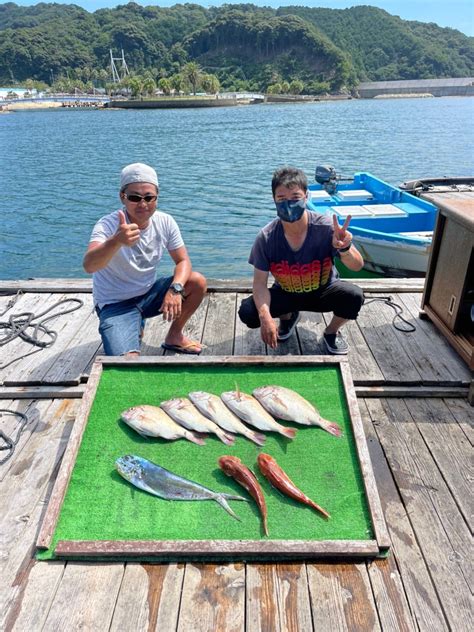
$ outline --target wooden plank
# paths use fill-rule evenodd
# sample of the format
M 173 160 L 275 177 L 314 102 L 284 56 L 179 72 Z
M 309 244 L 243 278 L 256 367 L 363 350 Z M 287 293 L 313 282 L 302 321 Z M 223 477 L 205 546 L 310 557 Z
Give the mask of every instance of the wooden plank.
M 348 357 L 350 362 L 353 375 L 357 377 L 357 383 L 364 382 L 375 384 L 383 384 L 384 377 L 370 348 L 359 326 L 357 321 L 348 321 L 341 330 L 348 343 L 349 347 Z M 324 317 L 328 325 L 332 314 L 325 314 Z
M 472 493 L 472 482 L 474 478 L 474 471 L 472 455 L 472 446 L 442 400 L 428 400 L 415 400 L 410 403 L 410 414 L 415 422 L 445 481 L 469 528 L 474 511 L 474 499 Z
M 447 398 L 445 402 L 449 410 L 460 426 L 472 446 L 474 443 L 474 410 L 472 405 L 467 400 L 451 399 Z
M 55 402 L 42 402 L 47 409 L 34 434 L 20 455 L 13 462 L 7 475 L 1 483 L 2 503 L 2 511 L 0 517 L 0 529 L 3 534 L 0 546 L 3 551 L 8 551 L 10 546 L 28 521 L 31 512 L 44 495 L 52 473 L 59 462 L 65 448 L 72 424 L 72 412 L 76 407 L 76 403 L 69 400 L 59 400 Z
M 47 407 L 52 402 L 44 402 L 45 407 L 40 432 L 35 432 L 22 454 L 20 461 L 15 463 L 11 473 L 0 485 L 0 494 L 5 511 L 0 529 L 3 535 L 0 541 L 0 602 L 4 604 L 4 612 L 8 613 L 9 621 L 16 618 L 17 613 L 24 613 L 20 616 L 28 617 L 29 606 L 22 606 L 23 600 L 36 602 L 35 597 L 28 589 L 29 575 L 35 569 L 34 552 L 34 543 L 50 491 L 50 481 L 61 458 L 70 430 L 70 414 L 77 406 L 77 402 L 58 402 L 53 406 Z M 54 573 L 45 575 L 42 595 L 46 611 L 51 596 L 55 590 Z M 42 579 L 35 570 L 34 585 Z
M 15 372 L 16 366 L 21 360 L 15 361 L 18 357 L 31 352 L 36 348 L 19 337 L 16 337 L 9 342 L 2 346 L 2 353 L 0 363 L 0 383 L 3 383 L 6 378 L 11 374 Z M 26 294 L 21 299 L 15 306 L 15 308 L 9 311 L 8 316 L 32 312 L 39 313 L 44 310 L 43 305 L 48 305 L 53 303 L 55 298 L 51 295 Z M 5 336 L 5 329 L 1 334 Z M 14 359 L 14 363 L 10 364 Z
M 168 564 L 149 564 L 127 563 L 114 610 L 112 622 L 110 628 L 110 632 L 121 632 L 125 630 L 176 630 L 184 573 L 184 565 Z
M 298 337 L 300 344 L 302 355 L 326 355 L 327 351 L 323 342 L 322 341 L 323 332 L 325 328 L 326 324 L 321 313 L 309 312 L 301 312 L 301 318 L 297 327 L 298 333 Z
M 98 332 L 98 319 L 94 311 L 93 311 L 79 327 L 64 350 L 58 354 L 51 364 L 43 374 L 38 376 L 42 384 L 61 384 L 66 385 L 71 384 L 78 385 L 85 372 L 86 368 L 95 356 L 101 345 L 100 336 Z M 29 377 L 29 381 L 34 381 L 35 375 L 33 372 Z
M 57 332 L 58 336 L 56 342 L 51 346 L 43 349 L 39 352 L 28 356 L 14 364 L 8 374 L 3 380 L 5 385 L 14 385 L 26 382 L 33 384 L 41 383 L 41 375 L 47 371 L 50 366 L 57 358 L 62 353 L 67 349 L 69 342 L 88 316 L 88 308 L 86 304 L 70 314 L 60 315 L 48 322 L 47 326 Z M 50 314 L 45 316 L 76 306 L 72 303 L 58 306 L 56 310 L 53 305 L 58 301 L 69 298 L 65 295 L 51 295 L 36 313 L 44 312 L 47 308 L 53 308 Z M 39 348 L 29 344 L 28 352 Z M 49 337 L 40 335 L 40 340 L 49 341 Z M 89 303 L 89 309 L 91 301 L 90 297 L 84 297 L 85 301 Z
M 425 386 L 415 385 L 407 386 L 403 385 L 397 386 L 383 386 L 361 385 L 355 387 L 356 392 L 358 397 L 374 397 L 378 398 L 385 397 L 408 397 L 421 398 L 432 397 L 444 398 L 449 397 L 466 398 L 468 393 L 468 387 L 452 386 Z
M 27 579 L 17 592 L 16 598 L 9 609 L 3 612 L 4 620 L 0 619 L 0 629 L 19 632 L 33 630 L 42 630 L 53 599 L 64 572 L 64 563 L 58 562 L 33 562 L 31 569 L 28 574 Z
M 322 365 L 330 367 L 338 365 L 346 360 L 338 356 L 294 356 L 290 357 L 284 356 L 205 356 L 203 355 L 190 357 L 182 354 L 181 355 L 168 357 L 138 357 L 133 359 L 120 357 L 97 356 L 96 362 L 108 366 L 144 366 L 155 365 L 159 366 L 176 365 L 188 365 L 189 363 L 201 365 L 218 365 L 225 364 L 229 366 L 239 366 L 247 364 L 261 366 L 289 366 L 293 365 L 306 366 Z
M 260 328 L 255 329 L 251 329 L 242 323 L 237 313 L 240 306 L 241 301 L 247 298 L 251 294 L 246 294 L 242 295 L 238 295 L 236 302 L 235 328 L 234 355 L 264 355 L 266 352 L 266 344 L 261 340 Z
M 75 293 L 92 292 L 92 278 L 76 279 L 43 279 L 39 278 L 24 280 L 0 280 L 0 293 L 23 291 L 24 292 L 70 292 Z M 384 291 L 389 292 L 395 291 L 422 292 L 425 279 L 417 278 L 410 279 L 388 278 L 376 278 L 372 279 L 362 278 L 352 280 L 365 290 L 372 292 Z M 241 279 L 208 279 L 208 292 L 243 292 L 248 293 L 252 291 L 252 277 L 248 277 Z
M 313 630 L 312 618 L 309 597 L 306 568 L 305 564 L 276 564 L 272 565 L 252 564 L 247 564 L 246 571 L 246 632 L 307 632 Z
M 140 351 L 141 355 L 148 355 L 153 356 L 164 355 L 164 349 L 160 346 L 164 341 L 170 325 L 160 315 L 156 317 L 147 319 Z
M 410 611 L 396 563 L 392 556 L 385 560 L 375 560 L 368 564 L 368 572 L 376 607 L 382 630 L 395 630 L 398 632 L 410 632 L 418 629 L 411 615 Z
M 233 346 L 235 326 L 236 294 L 228 294 L 210 295 L 207 314 L 202 341 L 206 345 L 200 357 L 212 355 L 225 355 L 233 353 Z
M 14 292 L 10 292 L 3 295 L 0 292 L 0 314 L 1 322 L 6 322 L 9 318 L 12 313 L 20 313 L 24 311 L 23 306 L 27 300 L 26 295 L 20 291 L 16 291 Z
M 263 541 L 243 540 L 179 540 L 179 548 L 176 541 L 142 540 L 97 540 L 79 541 L 69 540 L 57 542 L 55 553 L 58 558 L 90 559 L 94 557 L 107 558 L 120 556 L 128 560 L 151 558 L 161 561 L 201 560 L 226 561 L 230 559 L 243 560 L 279 560 L 316 559 L 339 556 L 350 557 L 374 557 L 380 552 L 376 540 L 341 540 L 319 541 L 297 540 L 267 540 Z M 41 546 L 39 538 L 37 546 Z
M 100 363 L 96 363 L 91 373 L 90 381 L 88 388 L 81 401 L 81 407 L 72 432 L 69 441 L 54 487 L 41 529 L 38 537 L 37 544 L 38 548 L 48 548 L 50 544 L 70 478 L 85 427 L 87 422 L 88 416 L 97 388 L 100 378 L 102 367 Z
M 187 564 L 184 579 L 177 631 L 184 632 L 191 630 L 195 632 L 208 632 L 212 630 L 230 632 L 245 632 L 245 569 L 243 564 L 231 564 L 219 566 L 211 564 L 201 565 Z
M 47 410 L 50 405 L 49 401 L 38 404 L 34 402 L 28 401 L 17 402 L 7 400 L 1 407 L 11 411 L 16 411 L 27 415 L 28 420 L 21 433 L 14 449 L 13 456 L 0 466 L 0 481 L 4 480 L 15 463 L 20 460 L 24 448 L 32 435 L 36 430 L 42 416 Z M 15 415 L 8 414 L 2 415 L 2 429 L 6 436 L 15 440 L 18 435 L 19 418 Z M 7 452 L 2 450 L 1 455 L 2 457 L 6 456 Z
M 340 368 L 344 386 L 347 403 L 350 414 L 352 430 L 355 442 L 355 445 L 366 493 L 366 498 L 371 516 L 372 524 L 376 539 L 381 552 L 385 554 L 390 547 L 390 539 L 387 531 L 376 483 L 368 450 L 367 443 L 358 406 L 349 366 L 347 362 L 341 362 Z
M 92 278 L 87 278 L 81 279 L 57 278 L 53 279 L 49 278 L 44 279 L 38 278 L 36 279 L 4 280 L 0 281 L 0 292 L 16 292 L 20 290 L 24 292 L 48 292 L 61 292 L 59 293 L 68 292 L 76 293 L 81 292 L 92 292 Z
M 470 371 L 451 346 L 431 322 L 419 318 L 420 308 L 420 294 L 397 294 L 394 300 L 404 307 L 404 311 L 411 315 L 409 319 L 417 328 L 417 342 L 423 351 L 424 356 L 428 357 L 434 373 L 434 378 L 437 384 L 444 382 L 460 384 L 469 382 L 470 378 Z M 414 353 L 418 352 L 416 347 Z
M 123 564 L 96 564 L 74 563 L 69 562 L 66 567 L 57 591 L 53 600 L 44 625 L 44 630 L 108 630 L 113 616 L 114 609 L 124 572 Z
M 309 564 L 307 566 L 311 606 L 313 617 L 314 630 L 334 630 L 352 632 L 363 632 L 380 630 L 377 612 L 373 598 L 365 564 L 317 564 L 319 565 Z
M 355 383 L 383 384 L 383 375 L 375 360 L 371 351 L 355 320 L 344 325 L 343 333 L 350 347 L 348 356 L 353 374 Z M 324 355 L 328 355 L 323 339 L 323 334 L 327 324 L 332 317 L 332 313 L 326 314 L 303 312 L 301 320 L 298 326 L 298 334 L 303 355 L 314 353 Z
M 372 400 L 371 405 L 371 416 L 364 401 L 359 402 L 361 415 L 384 513 L 392 544 L 392 553 L 387 560 L 375 560 L 369 564 L 369 573 L 381 623 L 395 619 L 398 625 L 382 625 L 384 629 L 409 629 L 411 621 L 416 621 L 415 629 L 441 632 L 448 629 L 441 606 L 421 550 L 408 518 L 376 431 L 385 415 L 380 400 Z
M 420 544 L 434 584 L 441 599 L 443 611 L 452 629 L 469 629 L 471 617 L 471 594 L 467 578 L 473 577 L 469 569 L 471 540 L 466 526 L 446 486 L 403 401 L 391 399 L 382 402 L 384 414 L 377 416 L 377 430 L 414 531 Z M 367 406 L 372 415 L 371 407 L 376 400 L 366 400 Z
M 64 399 L 81 398 L 85 390 L 85 384 L 72 387 L 54 386 L 22 386 L 0 387 L 0 400 L 17 399 L 56 399 L 54 398 Z M 1 407 L 4 407 L 4 402 L 2 402 Z
M 396 331 L 392 325 L 393 310 L 378 302 L 370 303 L 366 302 L 359 314 L 357 321 L 360 329 L 370 348 L 386 382 L 391 383 L 421 383 L 422 379 L 419 371 L 414 365 L 412 354 L 408 352 L 400 337 L 405 334 Z

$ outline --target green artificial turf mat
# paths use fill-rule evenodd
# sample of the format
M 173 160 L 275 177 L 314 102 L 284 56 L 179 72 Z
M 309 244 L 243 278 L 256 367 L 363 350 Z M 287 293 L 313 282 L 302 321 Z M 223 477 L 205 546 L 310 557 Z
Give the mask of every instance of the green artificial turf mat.
M 227 454 L 236 455 L 257 474 L 266 498 L 270 538 L 286 540 L 370 540 L 374 537 L 339 367 L 329 366 L 256 366 L 200 365 L 185 366 L 119 367 L 105 365 L 92 407 L 50 549 L 39 553 L 40 559 L 53 559 L 55 544 L 61 540 L 265 540 L 258 510 L 254 502 L 229 501 L 242 522 L 236 521 L 214 501 L 165 501 L 138 489 L 120 477 L 113 466 L 118 457 L 128 454 L 144 457 L 179 475 L 216 490 L 250 497 L 242 487 L 218 468 L 217 457 Z M 337 438 L 317 427 L 298 426 L 289 422 L 282 424 L 297 428 L 297 438 L 289 440 L 279 434 L 268 433 L 263 449 L 238 434 L 234 446 L 227 446 L 210 434 L 202 447 L 185 440 L 170 441 L 143 438 L 120 420 L 120 413 L 129 407 L 142 404 L 157 405 L 167 399 L 183 396 L 194 390 L 205 390 L 216 394 L 235 389 L 236 382 L 242 391 L 249 393 L 258 386 L 275 384 L 294 389 L 316 406 L 324 418 L 338 422 L 345 436 Z M 260 450 L 273 456 L 299 488 L 332 515 L 329 522 L 312 509 L 292 500 L 273 489 L 259 471 L 255 461 Z

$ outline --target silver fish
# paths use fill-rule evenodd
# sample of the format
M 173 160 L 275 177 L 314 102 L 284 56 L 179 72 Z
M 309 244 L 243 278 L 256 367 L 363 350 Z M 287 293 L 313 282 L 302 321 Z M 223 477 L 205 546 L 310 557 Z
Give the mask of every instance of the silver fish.
M 223 402 L 218 396 L 204 391 L 196 391 L 188 394 L 189 399 L 197 407 L 200 412 L 222 428 L 230 432 L 240 434 L 246 437 L 258 445 L 263 445 L 266 439 L 264 435 L 256 432 L 245 425 L 241 421 Z
M 233 517 L 240 520 L 228 504 L 227 500 L 249 501 L 244 497 L 213 491 L 193 481 L 183 478 L 144 458 L 132 455 L 126 455 L 117 459 L 115 463 L 115 468 L 122 477 L 138 488 L 151 494 L 167 500 L 186 500 L 190 501 L 209 500 L 215 500 Z
M 226 445 L 231 445 L 236 441 L 234 437 L 226 433 L 215 423 L 202 415 L 196 407 L 186 398 L 175 398 L 161 403 L 160 407 L 175 421 L 186 428 L 199 432 L 216 434 Z
M 121 413 L 121 419 L 143 437 L 160 437 L 169 440 L 175 440 L 180 438 L 184 438 L 199 445 L 204 445 L 205 441 L 201 437 L 179 425 L 160 408 L 148 405 L 143 405 L 130 408 Z
M 270 385 L 259 387 L 253 391 L 253 395 L 262 405 L 266 410 L 277 418 L 305 425 L 315 425 L 320 427 L 334 436 L 342 436 L 342 431 L 337 423 L 322 418 L 318 410 L 308 401 L 295 391 L 281 386 Z
M 295 437 L 296 433 L 295 429 L 286 427 L 276 422 L 254 397 L 253 397 L 239 390 L 235 391 L 222 392 L 221 397 L 225 404 L 238 416 L 244 421 L 261 430 L 277 432 L 291 439 Z

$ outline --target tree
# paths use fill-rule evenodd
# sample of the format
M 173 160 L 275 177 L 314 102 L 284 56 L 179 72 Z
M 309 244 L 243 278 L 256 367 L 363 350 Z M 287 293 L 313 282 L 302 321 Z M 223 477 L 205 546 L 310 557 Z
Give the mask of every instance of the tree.
M 211 74 L 206 74 L 202 76 L 201 83 L 203 89 L 206 93 L 215 94 L 219 93 L 220 87 L 220 83 L 218 79 L 215 75 Z
M 281 94 L 282 92 L 282 88 L 280 83 L 274 83 L 276 84 L 272 84 L 267 87 L 267 93 L 270 94 Z
M 290 84 L 289 85 L 289 93 L 293 95 L 297 95 L 302 93 L 304 88 L 304 83 L 300 80 L 292 80 Z
M 170 79 L 165 77 L 162 77 L 158 82 L 158 86 L 161 91 L 166 95 L 170 94 L 172 89 L 172 85 Z
M 131 95 L 134 97 L 140 96 L 142 94 L 143 88 L 142 78 L 139 76 L 134 76 L 132 77 L 131 77 L 128 83 L 129 83 L 129 87 L 131 92 Z
M 172 75 L 169 80 L 172 88 L 175 92 L 179 93 L 183 90 L 184 82 L 183 75 L 182 77 L 181 73 L 179 73 Z
M 199 66 L 196 62 L 188 62 L 184 67 L 182 71 L 183 76 L 190 84 L 192 88 L 194 96 L 196 92 L 201 80 L 202 72 Z
M 156 85 L 155 81 L 152 76 L 148 76 L 146 77 L 145 77 L 142 83 L 142 92 L 148 95 L 152 95 L 155 93 L 156 89 Z

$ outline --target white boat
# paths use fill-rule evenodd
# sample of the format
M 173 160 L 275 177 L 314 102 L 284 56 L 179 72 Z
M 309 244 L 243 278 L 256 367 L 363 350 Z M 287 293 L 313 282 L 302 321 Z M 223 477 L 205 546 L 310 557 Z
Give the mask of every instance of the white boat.
M 316 183 L 309 186 L 309 209 L 324 214 L 337 216 L 340 224 L 351 214 L 349 230 L 352 234 L 354 243 L 364 258 L 364 268 L 371 272 L 393 277 L 422 277 L 426 273 L 438 208 L 435 205 L 408 192 L 410 183 L 406 183 L 407 190 L 395 187 L 366 172 L 355 173 L 351 179 L 338 177 L 331 166 L 319 166 L 316 170 Z M 474 178 L 461 179 L 473 190 Z M 442 182 L 434 180 L 416 181 L 416 185 L 420 188 L 423 182 Z M 442 179 L 445 187 L 453 180 Z

